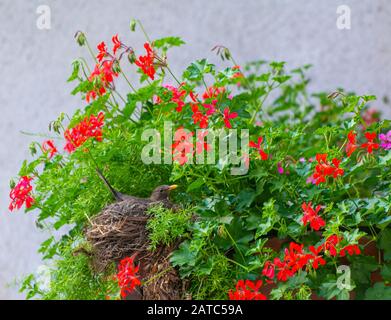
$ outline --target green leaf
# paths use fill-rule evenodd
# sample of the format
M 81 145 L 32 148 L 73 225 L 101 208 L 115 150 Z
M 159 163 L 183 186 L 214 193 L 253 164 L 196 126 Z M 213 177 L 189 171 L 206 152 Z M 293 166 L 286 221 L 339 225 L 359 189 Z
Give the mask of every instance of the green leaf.
M 381 275 L 384 280 L 387 281 L 391 282 L 391 264 L 390 263 L 383 265 L 383 266 L 381 270 Z
M 74 80 L 79 78 L 80 62 L 79 60 L 76 60 L 72 62 L 73 70 L 71 75 L 67 80 L 67 82 L 70 82 Z
M 183 75 L 183 77 L 189 80 L 196 81 L 201 81 L 204 77 L 205 74 L 214 73 L 214 68 L 215 68 L 213 64 L 208 63 L 206 59 L 202 59 L 195 62 L 190 65 L 185 71 Z
M 379 266 L 377 262 L 374 257 L 370 256 L 353 256 L 349 258 L 352 262 L 351 267 L 351 273 L 352 277 L 357 284 L 369 284 L 371 280 L 371 272 L 375 271 Z
M 158 39 L 153 41 L 153 44 L 154 48 L 161 49 L 164 51 L 166 51 L 170 48 L 174 47 L 178 47 L 186 43 L 179 37 L 175 37 L 171 36 L 173 37 L 166 37 Z
M 204 178 L 199 178 L 197 179 L 190 184 L 187 189 L 187 192 L 190 192 L 199 188 L 205 183 L 204 180 Z
M 171 262 L 173 266 L 178 266 L 180 267 L 186 265 L 194 266 L 196 262 L 196 254 L 195 252 L 191 250 L 189 241 L 184 241 L 186 242 L 181 243 L 178 250 L 174 251 L 170 259 L 170 263 Z
M 256 196 L 256 192 L 254 190 L 250 189 L 245 189 L 240 192 L 237 197 L 236 200 L 237 203 L 236 208 L 239 211 L 241 211 L 246 208 L 250 206 L 253 202 Z
M 383 283 L 379 282 L 380 283 L 376 283 L 373 287 L 366 290 L 365 297 L 366 300 L 391 300 L 391 287 L 387 286 Z

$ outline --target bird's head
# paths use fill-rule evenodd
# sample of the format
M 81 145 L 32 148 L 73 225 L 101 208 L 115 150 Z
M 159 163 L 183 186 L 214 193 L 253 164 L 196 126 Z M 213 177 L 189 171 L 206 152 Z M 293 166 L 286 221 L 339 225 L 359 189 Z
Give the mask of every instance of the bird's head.
M 177 188 L 177 185 L 164 185 L 157 187 L 152 193 L 150 197 L 151 200 L 156 201 L 167 200 L 169 196 L 170 191 L 173 190 Z

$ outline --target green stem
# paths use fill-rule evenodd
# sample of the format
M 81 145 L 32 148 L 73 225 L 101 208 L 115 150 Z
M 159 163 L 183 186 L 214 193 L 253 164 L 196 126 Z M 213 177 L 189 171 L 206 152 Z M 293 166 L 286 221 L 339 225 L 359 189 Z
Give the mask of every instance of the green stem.
M 132 84 L 130 82 L 123 71 L 121 70 L 120 72 L 121 74 L 124 78 L 128 84 L 129 86 L 133 91 L 134 92 L 136 92 L 136 90 Z
M 240 249 L 237 245 L 237 244 L 233 238 L 230 234 L 226 227 L 224 225 L 224 228 L 226 232 L 233 244 L 233 245 L 238 251 L 243 260 L 244 262 L 245 260 L 244 256 Z
M 145 286 L 154 280 L 158 278 L 172 269 L 174 268 L 171 266 L 167 268 L 162 271 L 151 278 L 149 279 L 144 283 L 141 285 Z
M 91 47 L 87 39 L 87 37 L 85 41 L 85 42 L 87 46 L 89 52 L 96 64 L 97 63 L 98 63 L 97 59 L 93 52 Z
M 273 87 L 274 82 L 269 86 L 269 90 L 268 91 L 263 98 L 260 103 L 256 108 L 252 117 L 250 121 L 250 123 L 251 125 L 254 121 L 257 115 L 260 111 L 261 110 L 263 105 L 270 93 L 274 88 Z
M 233 263 L 240 267 L 244 269 L 248 272 L 250 270 L 245 266 L 232 259 L 228 258 L 225 258 L 232 263 Z
M 145 37 L 149 43 L 153 43 L 152 42 L 145 30 L 140 20 L 136 19 L 138 20 L 136 20 L 140 27 Z
M 178 84 L 178 85 L 182 84 L 180 82 L 171 70 L 167 64 L 166 68 L 171 75 Z

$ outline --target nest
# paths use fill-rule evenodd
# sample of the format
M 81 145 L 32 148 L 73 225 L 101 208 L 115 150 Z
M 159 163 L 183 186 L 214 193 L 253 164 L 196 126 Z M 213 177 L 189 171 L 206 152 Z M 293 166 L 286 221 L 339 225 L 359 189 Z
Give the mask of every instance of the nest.
M 179 242 L 169 246 L 160 246 L 154 251 L 149 251 L 149 239 L 146 225 L 149 218 L 142 209 L 140 212 L 132 210 L 127 203 L 125 201 L 112 204 L 107 207 L 99 214 L 90 220 L 90 226 L 86 229 L 85 234 L 88 241 L 92 247 L 92 265 L 94 270 L 99 273 L 105 271 L 113 262 L 117 265 L 123 258 L 136 255 L 136 261 L 140 264 L 139 274 L 144 284 L 138 294 L 132 299 L 157 300 L 177 300 L 186 298 L 185 294 L 187 283 L 181 280 L 176 270 L 170 265 L 169 258 L 170 254 L 177 248 Z

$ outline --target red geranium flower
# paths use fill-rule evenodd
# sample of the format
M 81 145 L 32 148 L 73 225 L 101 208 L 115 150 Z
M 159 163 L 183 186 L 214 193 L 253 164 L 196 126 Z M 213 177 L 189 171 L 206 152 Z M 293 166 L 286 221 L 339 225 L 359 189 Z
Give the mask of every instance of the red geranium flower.
M 186 95 L 186 90 L 182 90 L 181 87 L 184 84 L 180 84 L 182 85 L 177 88 L 173 87 L 175 86 L 167 85 L 163 86 L 170 91 L 172 95 L 171 100 L 171 102 L 173 102 L 177 104 L 176 110 L 177 112 L 181 112 L 185 104 L 184 100 Z
M 314 269 L 318 269 L 319 265 L 325 265 L 326 263 L 322 256 L 319 255 L 323 249 L 322 245 L 317 248 L 313 247 L 315 246 L 310 246 L 309 249 L 312 253 L 313 255 L 309 256 L 312 261 L 312 266 Z
M 174 137 L 174 143 L 172 144 L 172 148 L 173 160 L 178 162 L 181 165 L 183 165 L 189 161 L 188 156 L 189 155 L 193 155 L 194 150 L 193 149 L 193 145 L 192 141 L 193 133 L 191 132 L 187 132 L 184 128 L 180 128 L 175 132 Z
M 337 251 L 337 247 L 338 243 L 343 239 L 334 234 L 334 235 L 329 236 L 326 240 L 323 246 L 323 248 L 326 252 L 327 250 L 331 256 L 335 256 L 339 253 Z
M 348 134 L 348 142 L 346 148 L 346 152 L 348 157 L 350 157 L 353 152 L 358 148 L 358 145 L 356 145 L 356 133 L 355 133 L 351 131 Z
M 112 37 L 113 47 L 113 54 L 115 55 L 117 50 L 121 47 L 121 43 L 118 38 L 118 34 L 117 34 Z
M 237 112 L 232 112 L 231 114 L 229 108 L 225 108 L 224 111 L 223 115 L 225 126 L 230 129 L 232 126 L 230 122 L 230 119 L 234 119 L 239 116 Z
M 233 75 L 232 78 L 235 79 L 239 79 L 244 77 L 244 76 L 240 69 L 240 66 L 236 65 L 235 66 L 231 68 L 233 69 L 231 70 L 236 71 Z
M 358 245 L 354 244 L 355 245 L 348 245 L 341 249 L 339 254 L 340 254 L 341 257 L 343 257 L 347 254 L 352 255 L 356 254 L 357 255 L 361 253 L 361 251 Z
M 379 144 L 378 143 L 374 143 L 373 141 L 376 137 L 376 133 L 374 133 L 366 132 L 365 135 L 367 142 L 361 145 L 361 148 L 366 148 L 368 153 L 370 153 L 370 155 L 373 151 L 373 149 L 377 149 L 379 148 Z
M 153 80 L 154 80 L 154 76 L 156 72 L 156 71 L 153 64 L 154 58 L 154 53 L 149 43 L 148 42 L 144 44 L 144 48 L 145 48 L 147 54 L 144 56 L 140 56 L 135 62 L 136 65 L 141 68 L 144 73 L 145 74 Z
M 49 158 L 51 159 L 58 151 L 54 144 L 54 141 L 52 140 L 46 140 L 48 141 L 44 141 L 42 145 L 42 148 L 45 153 L 48 152 L 49 154 Z
M 211 86 L 209 87 L 208 87 L 204 93 L 203 92 L 202 98 L 206 100 L 207 99 L 216 99 L 217 97 L 225 92 L 225 88 L 223 87 L 219 87 Z
M 114 81 L 114 77 L 118 77 L 118 73 L 114 72 L 113 67 L 113 60 L 105 60 L 101 65 L 97 64 L 96 65 L 93 72 L 91 74 L 88 79 L 90 82 L 94 84 L 94 89 L 90 91 L 86 94 L 86 101 L 89 103 L 92 97 L 93 101 L 99 94 L 101 96 L 106 93 L 106 89 L 110 84 L 110 83 Z
M 339 166 L 341 162 L 342 161 L 336 158 L 334 158 L 332 159 L 332 163 L 334 166 L 333 171 L 332 173 L 334 178 L 338 178 L 336 177 L 341 176 L 344 174 L 344 170 L 341 168 Z
M 96 57 L 99 62 L 101 62 L 103 59 L 107 54 L 107 47 L 105 43 L 105 42 L 102 41 L 102 42 L 97 45 L 97 48 L 99 52 Z
M 25 203 L 26 207 L 26 208 L 30 208 L 34 202 L 35 201 L 33 197 L 31 195 L 32 189 L 33 189 L 30 183 L 32 179 L 32 178 L 26 176 L 22 176 L 20 180 L 16 186 L 10 191 L 10 195 L 11 202 L 9 206 L 9 210 L 12 211 L 16 209 L 19 210 Z
M 319 265 L 325 265 L 326 262 L 320 253 L 323 251 L 323 245 L 316 248 L 312 246 L 309 247 L 309 254 L 303 250 L 304 246 L 293 242 L 289 243 L 289 247 L 284 250 L 284 257 L 282 261 L 278 257 L 274 259 L 273 264 L 269 261 L 266 262 L 263 269 L 262 274 L 268 278 L 273 280 L 276 270 L 277 272 L 277 280 L 285 282 L 291 277 L 293 277 L 296 273 L 304 268 L 308 268 L 310 262 L 313 269 L 318 269 Z
M 335 158 L 332 160 L 332 164 L 330 164 L 327 160 L 327 154 L 317 154 L 316 159 L 318 163 L 315 168 L 315 172 L 313 174 L 313 178 L 315 181 L 316 185 L 326 182 L 326 177 L 328 176 L 332 176 L 335 178 L 344 174 L 344 170 L 343 169 L 339 167 L 341 161 Z
M 250 147 L 253 148 L 257 149 L 262 160 L 267 160 L 268 158 L 268 156 L 261 147 L 262 141 L 263 143 L 263 138 L 261 137 L 259 137 L 257 143 L 253 142 L 255 141 L 250 141 L 249 144 Z
M 215 104 L 203 104 L 203 106 L 206 110 L 207 108 L 206 115 L 211 115 L 215 113 L 216 111 Z
M 101 111 L 98 116 L 92 115 L 89 118 L 87 117 L 72 129 L 68 129 L 64 132 L 64 136 L 67 142 L 64 148 L 67 152 L 71 153 L 75 151 L 79 147 L 85 143 L 89 138 L 94 138 L 98 141 L 102 141 L 102 128 L 104 124 L 104 115 Z
M 304 214 L 302 218 L 303 225 L 306 226 L 309 222 L 312 229 L 316 230 L 316 231 L 325 226 L 325 222 L 318 214 L 319 210 L 320 211 L 321 207 L 319 204 L 314 211 L 312 204 L 310 201 L 307 205 L 305 202 L 302 204 L 302 208 L 304 212 Z
M 266 296 L 259 292 L 260 287 L 261 289 L 262 284 L 262 280 L 257 280 L 259 281 L 255 282 L 248 280 L 242 281 L 244 280 L 239 280 L 237 283 L 235 291 L 230 290 L 229 293 L 229 299 L 232 300 L 267 300 Z
M 208 118 L 205 114 L 204 116 L 201 111 L 199 111 L 197 103 L 192 105 L 192 110 L 193 114 L 192 116 L 194 123 L 195 124 L 199 123 L 200 128 L 204 129 L 207 128 L 208 124 Z
M 117 276 L 120 289 L 121 296 L 124 298 L 136 288 L 136 287 L 141 285 L 141 282 L 137 276 L 137 271 L 138 273 L 139 267 L 134 265 L 134 256 L 130 257 L 122 259 L 118 267 L 118 271 Z
M 273 279 L 275 275 L 275 266 L 269 261 L 267 261 L 264 266 L 262 273 L 265 276 L 271 279 Z

